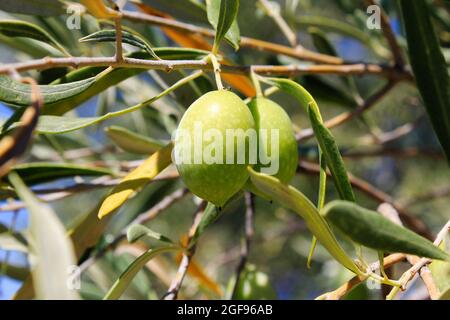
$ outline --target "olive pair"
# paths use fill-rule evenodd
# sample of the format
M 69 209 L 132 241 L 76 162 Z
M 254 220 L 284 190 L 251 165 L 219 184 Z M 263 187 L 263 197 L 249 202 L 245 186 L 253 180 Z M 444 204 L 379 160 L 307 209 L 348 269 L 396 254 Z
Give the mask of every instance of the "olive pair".
M 179 125 L 175 139 L 175 146 L 174 151 L 176 155 L 191 155 L 190 161 L 175 161 L 180 175 L 190 191 L 199 197 L 221 207 L 235 194 L 245 186 L 249 177 L 247 170 L 247 165 L 254 165 L 255 169 L 259 171 L 267 167 L 267 161 L 261 161 L 261 156 L 276 157 L 277 165 L 277 170 L 273 175 L 284 183 L 289 183 L 296 171 L 298 159 L 298 151 L 291 121 L 284 109 L 272 101 L 262 97 L 255 98 L 247 105 L 234 93 L 224 90 L 220 90 L 207 93 L 198 99 L 188 108 Z M 244 156 L 244 161 L 237 161 L 242 152 L 250 153 L 249 139 L 233 138 L 232 148 L 227 149 L 225 140 L 230 129 L 235 133 L 244 134 L 253 129 L 257 137 L 257 163 L 251 163 L 249 154 Z M 203 152 L 212 152 L 214 158 L 218 156 L 220 161 L 213 163 L 203 162 Z M 220 149 L 211 150 L 211 144 L 213 139 L 221 139 L 222 145 Z M 200 149 L 196 144 L 196 136 L 204 133 L 206 138 L 202 137 Z M 202 161 L 196 162 L 194 158 L 199 157 Z M 233 162 L 226 161 L 231 157 Z M 273 137 L 272 132 L 276 133 Z

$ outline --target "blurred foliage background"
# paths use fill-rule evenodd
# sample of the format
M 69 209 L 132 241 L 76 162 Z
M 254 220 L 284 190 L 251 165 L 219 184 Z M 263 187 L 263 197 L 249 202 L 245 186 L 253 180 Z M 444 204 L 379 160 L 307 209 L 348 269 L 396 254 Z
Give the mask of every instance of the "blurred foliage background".
M 398 85 L 362 116 L 333 129 L 349 172 L 381 191 L 407 213 L 420 219 L 432 233 L 436 234 L 449 218 L 450 172 L 416 89 L 412 84 L 403 83 Z M 278 299 L 311 299 L 344 283 L 351 275 L 319 245 L 310 270 L 305 266 L 312 236 L 297 216 L 275 204 L 256 198 L 255 230 L 248 261 L 267 276 Z M 214 79 L 209 75 L 195 80 L 195 87 L 185 86 L 166 97 L 139 111 L 67 134 L 36 136 L 22 163 L 41 162 L 87 164 L 110 169 L 117 174 L 127 170 L 127 165 L 146 156 L 123 151 L 107 134 L 105 129 L 115 125 L 154 139 L 169 140 L 187 106 L 201 94 L 214 89 Z M 389 62 L 390 54 L 381 30 L 367 30 L 366 3 L 355 0 L 279 0 L 271 2 L 282 15 L 302 46 L 315 51 L 321 50 L 311 34 L 321 32 L 330 40 L 338 55 L 346 60 L 384 64 Z M 192 298 L 218 298 L 216 286 L 223 294 L 235 272 L 244 231 L 245 205 L 243 199 L 208 229 L 198 244 L 195 260 L 215 285 L 190 273 L 184 283 L 179 297 Z M 325 120 L 353 109 L 359 100 L 368 98 L 385 84 L 387 80 L 371 75 L 344 78 L 331 75 L 307 75 L 294 77 L 316 97 Z M 126 80 L 108 89 L 69 112 L 68 116 L 94 116 L 131 106 L 153 96 L 181 77 L 179 72 L 148 71 Z M 26 246 L 8 233 L 8 229 L 20 234 L 26 232 L 28 221 L 26 209 L 8 210 L 12 200 L 3 196 L 0 210 L 0 298 L 9 299 L 21 286 L 29 266 Z M 0 19 L 18 19 L 32 22 L 42 27 L 74 55 L 111 56 L 114 52 L 114 43 L 79 43 L 78 39 L 108 25 L 86 14 L 82 16 L 81 30 L 66 30 L 67 14 L 52 16 L 33 16 L 0 11 Z M 130 246 L 125 240 L 94 261 L 88 259 L 90 266 L 81 275 L 81 297 L 87 299 L 101 299 L 128 264 L 154 242 L 146 240 Z M 179 179 L 151 183 L 123 206 L 109 222 L 99 241 L 81 257 L 80 263 L 84 262 L 118 236 L 138 215 L 151 209 L 165 197 L 184 187 Z M 173 255 L 163 255 L 151 261 L 137 276 L 123 298 L 139 299 L 160 298 L 165 292 L 178 267 Z M 238 19 L 242 35 L 284 45 L 290 45 L 276 24 L 257 1 L 241 1 Z M 179 239 L 187 234 L 199 200 L 188 194 L 147 223 L 151 228 L 173 239 Z M 109 188 L 99 188 L 73 194 L 49 203 L 68 230 L 77 226 L 108 192 Z M 10 39 L 0 34 L 0 59 L 3 64 L 58 54 L 51 47 L 33 40 L 21 38 Z M 194 3 L 202 1 L 174 0 L 146 0 L 142 2 L 181 21 L 208 27 L 205 12 Z M 229 46 L 222 45 L 225 55 L 236 64 L 256 65 L 310 64 L 285 56 L 243 48 L 236 52 Z M 428 1 L 436 12 L 434 20 L 448 63 L 450 59 L 450 9 L 443 1 Z M 309 121 L 295 100 L 281 92 L 270 96 L 287 110 L 298 131 L 309 128 Z M 157 27 L 124 21 L 124 25 L 140 33 L 155 47 L 178 46 Z M 317 199 L 318 175 L 300 169 L 293 183 L 313 201 Z M 76 176 L 33 185 L 33 189 L 65 188 L 81 182 L 88 182 L 99 178 Z M 380 1 L 387 12 L 402 47 L 405 43 L 396 1 Z M 382 290 L 365 283 L 349 294 L 348 299 L 382 299 Z M 314 139 L 303 139 L 299 145 L 300 160 L 317 163 L 317 146 Z M 29 73 L 41 84 L 47 84 L 67 73 L 67 68 L 54 69 Z M 355 187 L 358 204 L 375 210 L 381 201 Z M 401 297 L 405 299 L 422 298 L 428 295 L 419 281 Z M 0 104 L 0 117 L 6 121 L 12 114 L 14 109 Z M 331 182 L 327 191 L 327 201 L 339 198 Z M 407 264 L 399 264 L 392 270 L 394 278 L 407 268 Z M 376 260 L 376 256 L 367 250 L 367 260 Z M 128 3 L 126 9 L 137 10 L 132 4 Z M 126 51 L 137 50 L 126 45 Z

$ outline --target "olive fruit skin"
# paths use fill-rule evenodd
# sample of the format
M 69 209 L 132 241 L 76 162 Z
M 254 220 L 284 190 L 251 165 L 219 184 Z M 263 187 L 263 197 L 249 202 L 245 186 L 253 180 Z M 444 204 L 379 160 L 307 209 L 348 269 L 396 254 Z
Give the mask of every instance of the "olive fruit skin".
M 258 271 L 254 265 L 248 265 L 243 271 L 240 276 L 237 284 L 236 289 L 232 298 L 235 300 L 272 300 L 277 298 L 276 292 L 270 283 L 268 275 L 260 271 Z
M 266 98 L 259 97 L 252 100 L 248 105 L 255 121 L 256 131 L 265 130 L 268 132 L 273 129 L 279 129 L 279 172 L 272 176 L 277 178 L 283 183 L 288 184 L 295 175 L 298 163 L 298 148 L 290 118 L 283 108 L 276 103 Z M 270 133 L 268 133 L 265 140 L 259 142 L 259 148 L 263 147 L 267 149 L 267 139 Z M 254 166 L 254 170 L 261 172 L 261 163 Z M 268 150 L 268 154 L 271 154 L 270 146 Z
M 239 164 L 234 160 L 232 165 L 226 163 L 226 133 L 227 129 L 246 131 L 250 129 L 255 130 L 253 117 L 246 104 L 234 93 L 224 90 L 210 91 L 198 99 L 188 108 L 180 122 L 176 135 L 174 148 L 174 152 L 180 154 L 193 146 L 195 138 L 191 138 L 191 147 L 182 139 L 177 139 L 179 133 L 185 131 L 193 137 L 196 123 L 201 124 L 203 132 L 212 129 L 221 134 L 223 138 L 223 162 L 210 164 L 204 162 L 197 164 L 176 163 L 179 174 L 191 192 L 201 198 L 221 207 L 236 193 L 243 187 L 249 176 L 247 171 L 248 157 L 245 157 L 245 163 Z M 243 142 L 236 139 L 234 145 L 234 155 L 236 156 L 239 144 Z M 203 150 L 212 141 L 202 140 Z M 248 146 L 242 146 L 248 153 Z

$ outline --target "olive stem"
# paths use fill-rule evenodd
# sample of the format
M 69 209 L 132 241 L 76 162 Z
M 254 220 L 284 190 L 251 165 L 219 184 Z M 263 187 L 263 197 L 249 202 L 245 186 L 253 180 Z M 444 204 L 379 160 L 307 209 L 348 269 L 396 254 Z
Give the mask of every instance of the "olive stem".
M 253 84 L 255 88 L 257 98 L 258 97 L 264 97 L 264 93 L 262 90 L 260 82 L 258 77 L 256 73 L 251 68 L 250 76 Z
M 212 53 L 208 55 L 207 58 L 211 63 L 213 67 L 213 70 L 215 78 L 216 83 L 218 90 L 223 90 L 224 88 L 220 75 L 221 69 L 220 63 L 218 62 L 217 58 L 214 53 Z

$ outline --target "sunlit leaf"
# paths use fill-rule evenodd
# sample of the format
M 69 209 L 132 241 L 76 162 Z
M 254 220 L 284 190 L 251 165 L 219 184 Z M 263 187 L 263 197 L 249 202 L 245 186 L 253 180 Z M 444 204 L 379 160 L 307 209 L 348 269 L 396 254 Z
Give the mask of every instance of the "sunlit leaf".
M 234 48 L 236 51 L 239 47 L 240 37 L 240 33 L 238 25 L 236 20 L 239 8 L 239 0 L 206 0 L 206 7 L 208 20 L 213 27 L 216 31 L 215 42 L 214 47 L 218 48 L 218 44 L 219 44 L 224 36 Z
M 444 262 L 445 261 L 434 260 L 429 266 L 433 278 L 435 283 L 439 289 L 442 294 L 449 290 L 450 290 L 450 263 Z M 448 242 L 446 238 L 440 246 L 441 249 L 447 252 L 449 251 Z
M 78 294 L 67 286 L 67 280 L 68 270 L 76 264 L 75 256 L 73 246 L 68 236 L 64 227 L 50 207 L 42 204 L 31 192 L 25 185 L 17 174 L 11 173 L 9 178 L 19 196 L 25 203 L 30 214 L 29 240 L 32 252 L 37 260 L 32 272 L 34 285 L 37 299 L 78 299 Z
M 173 147 L 172 143 L 155 153 L 129 174 L 122 180 L 120 184 L 113 189 L 108 197 L 103 202 L 99 211 L 98 216 L 101 219 L 119 208 L 131 195 L 149 182 L 172 163 L 171 155 Z
M 106 300 L 115 300 L 120 298 L 136 275 L 145 265 L 149 261 L 156 256 L 163 253 L 168 252 L 181 250 L 177 247 L 160 247 L 162 248 L 151 249 L 147 251 L 137 258 L 120 276 L 108 292 L 104 298 Z

